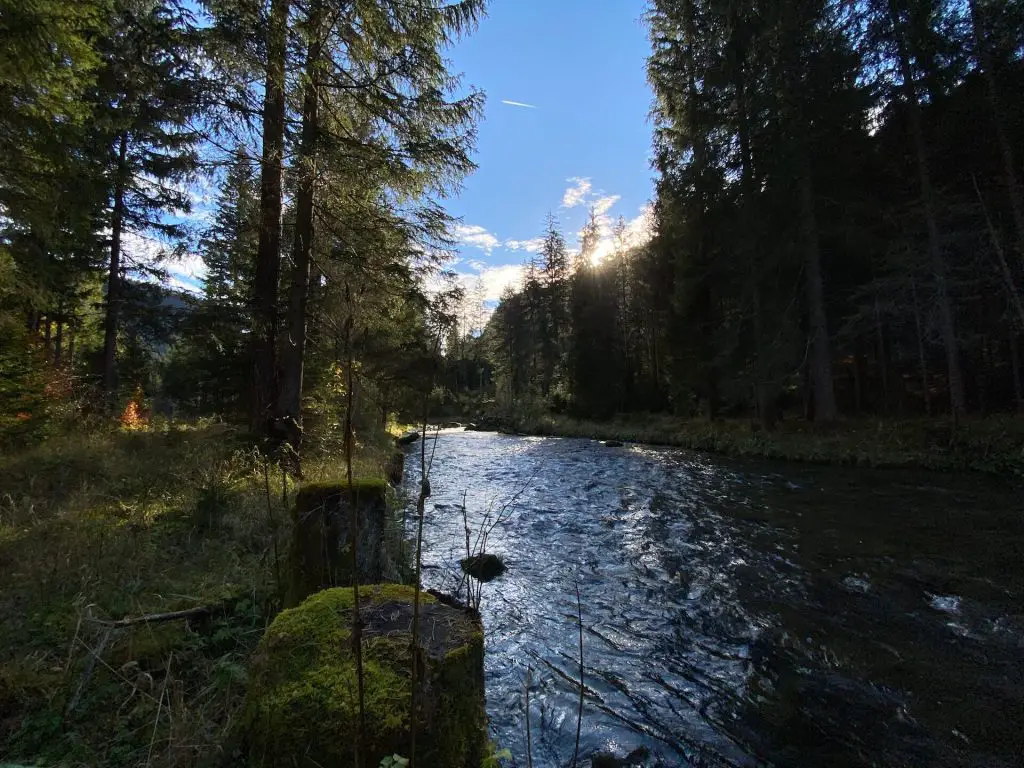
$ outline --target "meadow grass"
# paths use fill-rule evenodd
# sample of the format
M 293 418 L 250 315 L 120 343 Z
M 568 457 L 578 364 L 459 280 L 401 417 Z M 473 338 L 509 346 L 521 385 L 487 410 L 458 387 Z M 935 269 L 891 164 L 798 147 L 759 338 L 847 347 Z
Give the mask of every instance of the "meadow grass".
M 219 423 L 153 427 L 127 431 L 96 422 L 57 434 L 34 446 L 0 455 L 0 680 L 0 754 L 57 766 L 191 766 L 231 759 L 221 752 L 244 700 L 247 658 L 279 606 L 290 530 L 288 510 L 297 488 L 275 465 L 267 465 L 236 428 Z M 196 622 L 178 621 L 113 629 L 94 621 L 208 606 L 219 606 L 218 614 Z M 341 482 L 346 473 L 333 446 L 311 444 L 312 457 L 304 462 L 306 481 Z M 355 474 L 380 476 L 387 442 L 359 445 Z

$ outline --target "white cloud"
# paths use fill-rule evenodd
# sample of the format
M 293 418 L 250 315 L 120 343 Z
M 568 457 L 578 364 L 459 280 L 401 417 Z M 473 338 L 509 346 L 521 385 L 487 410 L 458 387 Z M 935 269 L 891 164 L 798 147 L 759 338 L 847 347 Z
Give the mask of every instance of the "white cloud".
M 574 185 L 565 190 L 562 201 L 562 206 L 566 208 L 572 208 L 585 202 L 587 197 L 591 190 L 592 186 L 590 179 L 581 177 L 573 177 L 567 180 Z
M 507 287 L 511 287 L 516 290 L 521 288 L 525 269 L 522 264 L 507 264 L 503 265 L 488 266 L 476 275 L 460 275 L 469 288 L 479 278 L 483 285 L 483 299 L 487 302 L 496 302 Z
M 125 232 L 122 238 L 122 251 L 125 261 L 129 266 L 134 265 L 145 267 L 161 267 L 168 273 L 167 284 L 171 287 L 193 293 L 200 293 L 207 273 L 206 265 L 198 254 L 188 253 L 181 255 L 175 253 L 170 245 L 156 238 L 133 232 Z
M 627 222 L 625 237 L 628 246 L 633 247 L 645 244 L 653 237 L 655 223 L 653 205 L 647 202 L 641 209 L 640 215 Z
M 592 206 L 596 216 L 600 217 L 605 216 L 610 209 L 621 199 L 621 195 L 611 195 L 602 197 L 595 201 Z
M 509 240 L 505 241 L 504 246 L 514 251 L 521 250 L 531 253 L 538 253 L 543 249 L 544 239 L 539 237 L 527 240 Z
M 487 265 L 480 262 L 470 262 L 466 264 L 475 272 L 455 272 L 454 277 L 464 290 L 467 304 L 464 308 L 466 314 L 473 317 L 472 324 L 480 330 L 486 323 L 506 288 L 510 287 L 514 290 L 521 290 L 525 269 L 522 264 Z M 428 294 L 435 293 L 446 285 L 439 275 L 433 275 L 426 280 L 425 289 Z M 480 303 L 476 306 L 467 306 L 476 302 Z
M 455 227 L 453 234 L 455 240 L 464 245 L 477 248 L 487 253 L 491 253 L 492 249 L 500 245 L 499 239 L 483 227 L 478 225 L 470 225 L 460 224 Z
M 511 100 L 507 100 L 503 99 L 500 103 L 511 106 L 532 109 L 537 109 L 536 105 Z
M 130 265 L 137 264 L 145 266 L 152 266 L 163 260 L 171 250 L 169 246 L 160 240 L 134 232 L 127 231 L 122 234 L 121 243 L 121 250 L 124 260 Z

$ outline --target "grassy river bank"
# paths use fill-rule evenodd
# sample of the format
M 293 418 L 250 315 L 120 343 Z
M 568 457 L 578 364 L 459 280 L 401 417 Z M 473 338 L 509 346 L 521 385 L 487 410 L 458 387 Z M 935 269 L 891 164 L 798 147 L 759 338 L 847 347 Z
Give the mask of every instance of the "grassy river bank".
M 223 745 L 241 715 L 247 684 L 247 661 L 270 619 L 279 612 L 296 487 L 273 464 L 266 465 L 239 430 L 223 423 L 190 424 L 125 430 L 99 423 L 55 434 L 34 445 L 0 454 L 0 677 L 0 756 L 55 765 L 183 766 L 223 764 Z M 336 446 L 311 446 L 304 466 L 307 482 L 338 482 L 345 476 Z M 383 433 L 361 444 L 355 459 L 357 477 L 380 477 L 392 443 Z M 114 626 L 103 622 L 210 606 L 214 610 L 193 620 Z
M 797 420 L 780 422 L 775 430 L 769 432 L 753 429 L 749 420 L 689 420 L 663 415 L 626 415 L 604 421 L 580 420 L 557 415 L 515 416 L 487 416 L 476 421 L 478 428 L 534 435 L 578 437 L 671 446 L 741 458 L 758 458 L 834 465 L 917 468 L 944 471 L 976 471 L 1024 478 L 1024 416 L 1002 416 L 964 421 L 954 427 L 952 422 L 934 419 L 900 420 L 851 420 L 824 427 Z

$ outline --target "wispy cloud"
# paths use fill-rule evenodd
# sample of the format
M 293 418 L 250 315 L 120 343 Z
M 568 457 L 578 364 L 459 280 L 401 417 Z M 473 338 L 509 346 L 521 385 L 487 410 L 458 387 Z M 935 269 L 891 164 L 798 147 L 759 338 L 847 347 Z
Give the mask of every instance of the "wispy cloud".
M 489 254 L 494 248 L 500 245 L 500 240 L 485 228 L 479 225 L 469 225 L 461 224 L 454 227 L 453 234 L 455 240 L 464 245 L 477 248 Z
M 474 272 L 457 272 L 456 277 L 466 290 L 467 296 L 478 298 L 485 303 L 484 314 L 489 316 L 491 310 L 498 301 L 506 288 L 510 287 L 515 290 L 521 290 L 525 269 L 522 264 L 482 265 Z
M 542 250 L 544 242 L 543 238 L 539 237 L 527 240 L 517 240 L 513 239 L 504 241 L 504 246 L 509 249 L 515 251 L 522 250 L 531 253 L 538 253 Z
M 536 109 L 539 108 L 535 105 L 527 103 L 510 100 L 503 99 L 500 103 L 510 106 L 531 109 Z
M 591 190 L 592 186 L 590 179 L 582 177 L 573 177 L 568 179 L 573 185 L 565 190 L 562 201 L 562 206 L 566 208 L 572 208 L 585 202 L 586 199 Z
M 612 207 L 621 199 L 621 195 L 610 195 L 597 199 L 592 205 L 594 212 L 597 217 L 604 217 Z

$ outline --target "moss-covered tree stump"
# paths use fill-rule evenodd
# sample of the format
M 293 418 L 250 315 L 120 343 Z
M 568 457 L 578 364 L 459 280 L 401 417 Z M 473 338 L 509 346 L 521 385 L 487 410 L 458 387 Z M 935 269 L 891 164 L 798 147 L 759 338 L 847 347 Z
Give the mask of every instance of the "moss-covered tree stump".
M 334 588 L 313 595 L 296 608 L 284 610 L 268 628 L 254 657 L 244 717 L 244 742 L 248 766 L 263 768 L 353 767 L 359 720 L 357 682 L 352 639 L 352 588 Z M 416 763 L 422 767 L 477 768 L 484 753 L 487 739 L 484 697 L 482 626 L 478 614 L 440 602 L 421 592 L 420 639 L 417 650 L 419 674 Z M 373 585 L 360 587 L 365 703 L 364 766 L 377 766 L 383 757 L 393 754 L 409 755 L 412 654 L 411 634 L 414 588 L 397 585 Z
M 350 497 L 348 484 L 320 484 L 304 486 L 297 494 L 292 513 L 293 520 L 292 539 L 289 552 L 289 576 L 285 604 L 292 608 L 314 592 L 337 586 L 350 586 L 354 583 L 349 531 L 351 526 Z M 353 482 L 355 504 L 359 518 L 358 570 L 360 583 L 373 583 L 398 579 L 386 545 L 386 532 L 388 519 L 387 486 L 383 479 L 357 480 Z

